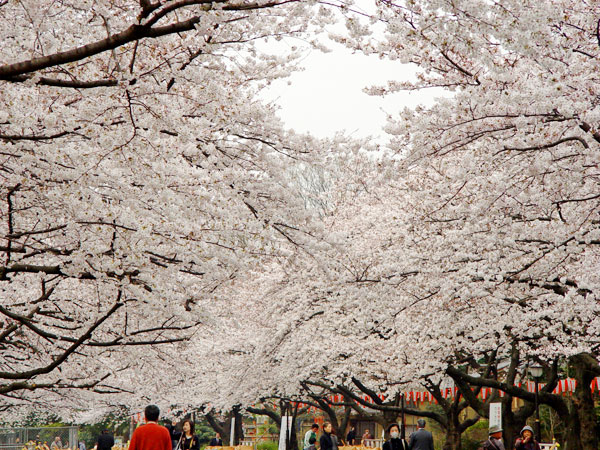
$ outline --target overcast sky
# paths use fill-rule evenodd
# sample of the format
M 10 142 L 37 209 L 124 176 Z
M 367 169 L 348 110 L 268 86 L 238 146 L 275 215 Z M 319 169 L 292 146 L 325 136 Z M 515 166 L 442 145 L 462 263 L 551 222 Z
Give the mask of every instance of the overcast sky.
M 425 92 L 402 92 L 384 98 L 371 96 L 363 92 L 363 88 L 375 85 L 383 85 L 389 80 L 408 80 L 414 77 L 415 67 L 392 61 L 381 60 L 375 55 L 367 56 L 361 53 L 354 54 L 348 49 L 323 37 L 326 46 L 332 49 L 328 54 L 306 48 L 306 56 L 302 62 L 305 70 L 294 74 L 291 78 L 273 84 L 265 95 L 281 107 L 280 115 L 288 127 L 300 132 L 309 132 L 319 137 L 332 136 L 335 132 L 344 130 L 356 137 L 375 136 L 385 141 L 382 129 L 386 121 L 386 112 L 393 115 L 405 107 L 414 107 L 419 104 L 431 104 L 434 96 L 442 94 L 439 90 L 429 90 Z M 373 0 L 355 0 L 354 9 L 366 13 L 373 12 Z M 385 32 L 382 24 L 370 24 L 377 39 L 385 39 Z M 328 29 L 341 34 L 345 32 L 344 20 Z M 296 39 L 286 43 L 286 38 L 281 42 L 274 45 L 304 46 Z
M 274 84 L 266 95 L 281 107 L 280 115 L 289 127 L 302 132 L 309 132 L 320 137 L 330 136 L 337 131 L 345 130 L 357 137 L 372 135 L 381 136 L 387 113 L 397 112 L 405 106 L 414 106 L 420 102 L 418 93 L 403 93 L 395 94 L 385 99 L 368 95 L 362 91 L 366 86 L 383 84 L 390 79 L 408 79 L 415 71 L 411 68 L 398 62 L 382 61 L 378 57 L 356 54 L 337 44 L 333 51 L 327 54 L 313 49 L 303 61 L 304 71 L 294 74 L 288 81 L 281 81 Z

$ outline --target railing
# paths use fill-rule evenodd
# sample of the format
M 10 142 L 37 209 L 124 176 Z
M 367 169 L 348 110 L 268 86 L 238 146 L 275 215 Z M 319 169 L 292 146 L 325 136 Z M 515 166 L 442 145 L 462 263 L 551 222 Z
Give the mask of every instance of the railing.
M 20 450 L 24 448 L 35 450 L 35 447 L 43 448 L 45 443 L 49 448 L 58 437 L 60 448 L 76 448 L 78 445 L 78 428 L 73 426 L 68 427 L 34 427 L 12 428 L 0 428 L 0 446 L 2 450 Z
M 376 448 L 380 448 L 382 447 L 384 442 L 386 442 L 382 439 L 364 439 L 362 445 L 366 447 Z

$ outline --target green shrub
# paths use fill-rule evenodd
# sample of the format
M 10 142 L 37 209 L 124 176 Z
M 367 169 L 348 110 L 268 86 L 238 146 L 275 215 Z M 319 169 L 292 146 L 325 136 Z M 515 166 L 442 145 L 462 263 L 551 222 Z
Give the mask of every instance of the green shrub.
M 482 419 L 475 424 L 470 427 L 463 433 L 461 437 L 462 445 L 462 450 L 476 450 L 480 447 L 481 443 L 487 439 L 488 435 L 488 420 Z
M 278 443 L 271 441 L 265 441 L 260 443 L 259 443 L 256 448 L 258 450 L 278 450 Z

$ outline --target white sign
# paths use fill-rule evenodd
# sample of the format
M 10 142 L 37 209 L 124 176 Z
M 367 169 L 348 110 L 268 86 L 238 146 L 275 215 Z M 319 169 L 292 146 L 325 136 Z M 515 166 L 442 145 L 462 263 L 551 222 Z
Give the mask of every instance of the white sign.
M 489 414 L 489 427 L 495 426 L 502 427 L 502 403 L 490 403 Z
M 288 433 L 291 429 L 292 423 L 292 416 L 282 416 L 281 420 L 281 424 L 279 442 L 279 450 L 286 450 L 286 441 Z
M 235 423 L 236 421 L 235 416 L 233 416 L 231 421 L 230 438 L 230 446 L 232 447 L 234 446 L 235 438 Z

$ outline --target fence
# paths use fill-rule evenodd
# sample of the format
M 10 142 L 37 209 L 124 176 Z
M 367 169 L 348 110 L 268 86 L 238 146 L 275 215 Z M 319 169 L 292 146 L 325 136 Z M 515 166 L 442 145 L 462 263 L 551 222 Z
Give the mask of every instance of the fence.
M 386 442 L 382 439 L 364 439 L 363 442 L 363 447 L 380 448 L 382 447 L 384 442 Z
M 77 448 L 78 444 L 78 427 L 74 426 L 68 427 L 38 427 L 16 428 L 0 428 L 0 450 L 45 450 L 46 446 L 50 449 L 57 449 Z

